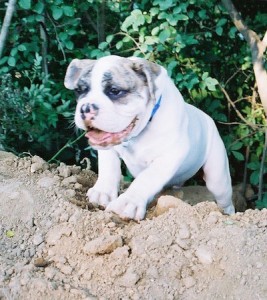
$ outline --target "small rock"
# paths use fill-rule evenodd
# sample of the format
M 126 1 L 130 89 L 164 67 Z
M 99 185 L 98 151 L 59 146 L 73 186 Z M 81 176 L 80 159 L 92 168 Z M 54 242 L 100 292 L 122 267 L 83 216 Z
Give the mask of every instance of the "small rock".
M 120 286 L 127 287 L 132 287 L 140 280 L 140 276 L 133 271 L 129 269 L 126 272 L 122 277 L 118 279 L 118 283 Z
M 176 241 L 177 245 L 184 250 L 188 250 L 190 247 L 189 242 L 184 239 L 179 238 L 181 237 L 177 237 L 175 241 Z
M 44 238 L 42 234 L 40 233 L 38 233 L 34 235 L 33 239 L 33 243 L 36 247 L 37 246 L 44 242 Z
M 34 173 L 40 170 L 43 170 L 43 163 L 33 163 L 31 166 L 31 173 Z
M 61 265 L 60 267 L 58 266 L 61 272 L 66 275 L 70 275 L 71 274 L 73 270 L 72 267 L 71 267 L 68 265 Z
M 58 171 L 60 176 L 66 178 L 70 176 L 71 175 L 71 171 L 70 168 L 67 167 L 64 163 L 60 163 L 60 167 L 59 165 L 57 168 Z
M 69 186 L 70 184 L 74 184 L 78 181 L 77 180 L 76 176 L 72 175 L 72 176 L 66 178 L 62 180 L 62 185 L 65 186 Z
M 199 260 L 201 262 L 199 263 L 206 264 L 211 264 L 213 261 L 212 253 L 204 246 L 200 246 L 195 252 L 195 254 Z
M 257 269 L 261 269 L 263 267 L 263 263 L 261 262 L 257 262 L 255 266 Z
M 36 155 L 34 156 L 33 156 L 31 160 L 32 160 L 32 163 L 39 163 L 44 164 L 45 162 L 42 158 Z
M 44 161 L 41 157 L 37 156 L 33 156 L 31 160 L 32 161 L 31 168 L 31 173 L 34 173 L 40 170 L 42 170 L 43 171 L 48 169 L 49 167 L 48 163 Z
M 179 237 L 182 239 L 186 239 L 190 238 L 190 232 L 187 226 L 185 224 L 178 232 Z
M 187 276 L 189 277 L 183 278 L 183 283 L 184 285 L 187 289 L 193 287 L 196 283 L 195 279 L 191 276 Z
M 74 189 L 79 190 L 81 190 L 83 186 L 79 183 L 77 181 L 74 185 Z
M 70 198 L 75 197 L 76 193 L 75 190 L 69 189 L 68 188 L 65 192 L 66 197 Z
M 55 178 L 48 177 L 44 177 L 40 179 L 37 183 L 38 186 L 45 188 L 49 188 L 56 184 L 56 182 Z
M 170 208 L 174 208 L 179 206 L 179 201 L 183 201 L 179 199 L 172 196 L 161 196 L 158 200 L 155 210 L 155 212 L 154 212 L 156 216 L 162 215 L 163 213 L 167 212 Z
M 127 246 L 122 246 L 124 247 L 119 247 L 112 252 L 114 253 L 111 253 L 111 259 L 118 260 L 124 260 L 129 257 L 129 249 L 131 249 Z
M 49 265 L 49 261 L 45 260 L 45 259 L 41 257 L 34 260 L 34 266 L 37 267 L 45 267 Z
M 84 246 L 83 251 L 87 254 L 105 254 L 113 252 L 116 248 L 120 247 L 123 245 L 123 241 L 121 236 L 117 235 L 118 236 L 103 236 L 89 242 Z
M 78 210 L 74 212 L 70 217 L 68 221 L 70 222 L 68 223 L 75 223 L 80 219 L 82 215 L 82 211 L 80 210 Z
M 63 235 L 68 236 L 72 233 L 72 229 L 66 226 L 56 225 L 58 226 L 54 226 L 48 233 L 46 239 L 48 245 L 55 245 L 57 242 Z
M 81 171 L 81 166 L 78 166 L 74 165 L 69 167 L 71 172 L 71 174 L 76 175 L 80 173 Z
M 219 216 L 217 212 L 211 212 L 208 216 L 206 220 L 206 222 L 210 225 L 216 224 L 218 222 L 219 218 Z

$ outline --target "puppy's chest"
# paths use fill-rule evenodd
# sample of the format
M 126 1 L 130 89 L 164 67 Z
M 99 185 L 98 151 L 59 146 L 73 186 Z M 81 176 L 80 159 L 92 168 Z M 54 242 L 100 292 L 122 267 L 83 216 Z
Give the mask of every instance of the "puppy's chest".
M 120 157 L 125 163 L 127 167 L 133 176 L 135 177 L 143 170 L 149 166 L 153 159 L 153 155 L 151 156 L 152 152 L 147 149 L 143 147 L 137 147 L 137 145 L 129 142 L 127 142 L 115 148 Z

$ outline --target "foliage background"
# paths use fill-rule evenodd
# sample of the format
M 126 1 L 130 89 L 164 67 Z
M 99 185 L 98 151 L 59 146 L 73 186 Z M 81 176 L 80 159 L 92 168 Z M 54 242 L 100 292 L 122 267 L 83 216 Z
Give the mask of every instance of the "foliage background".
M 214 0 L 206 1 L 201 0 L 129 1 L 112 0 L 108 1 L 92 0 L 82 1 L 54 0 L 18 0 L 3 55 L 0 60 L 0 147 L 17 153 L 28 152 L 50 159 L 64 144 L 70 145 L 57 158 L 70 163 L 80 161 L 84 155 L 93 155 L 83 139 L 78 143 L 71 144 L 78 134 L 73 125 L 72 119 L 75 103 L 73 95 L 63 87 L 63 80 L 68 63 L 75 57 L 96 59 L 104 55 L 113 54 L 124 56 L 141 56 L 165 66 L 186 100 L 208 113 L 216 122 L 223 138 L 229 155 L 233 182 L 250 182 L 257 192 L 259 181 L 260 165 L 264 144 L 264 128 L 266 121 L 255 87 L 255 82 L 249 50 L 242 36 L 237 31 L 220 2 Z M 265 32 L 267 25 L 267 5 L 262 1 L 250 1 L 234 2 L 249 26 L 260 35 Z M 4 19 L 5 9 L 5 1 L 1 1 L 0 22 Z

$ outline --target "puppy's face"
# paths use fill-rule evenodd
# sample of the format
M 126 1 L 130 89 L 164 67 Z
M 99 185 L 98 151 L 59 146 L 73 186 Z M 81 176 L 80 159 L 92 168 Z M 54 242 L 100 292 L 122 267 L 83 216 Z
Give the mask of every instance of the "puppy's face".
M 154 100 L 154 93 L 155 89 L 154 82 L 155 77 L 160 73 L 160 67 L 141 59 L 128 59 L 115 56 L 107 56 L 96 61 L 92 60 L 73 60 L 69 66 L 66 73 L 65 82 L 66 87 L 75 91 L 77 98 L 77 105 L 75 115 L 75 122 L 77 127 L 87 131 L 86 136 L 93 147 L 99 149 L 108 147 L 119 144 L 128 139 L 135 134 L 146 113 L 147 109 L 149 103 Z

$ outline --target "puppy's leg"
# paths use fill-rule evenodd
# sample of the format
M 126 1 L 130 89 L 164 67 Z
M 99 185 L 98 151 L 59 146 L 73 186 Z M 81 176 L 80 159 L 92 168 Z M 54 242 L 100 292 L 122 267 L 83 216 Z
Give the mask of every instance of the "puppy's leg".
M 214 196 L 217 202 L 218 206 L 222 208 L 226 214 L 234 214 L 235 210 L 232 201 L 232 190 L 228 159 L 226 151 L 223 143 L 216 128 L 215 128 L 212 139 L 211 144 L 211 148 L 206 162 L 203 167 L 204 173 L 204 180 L 206 181 L 206 185 L 209 190 Z
M 121 174 L 120 164 L 120 160 L 117 154 L 114 150 L 110 149 L 111 150 L 99 150 L 98 153 L 98 179 L 96 183 L 93 187 L 88 190 L 87 195 L 91 203 L 95 205 L 99 205 L 105 207 L 113 200 L 117 198 Z
M 125 193 L 121 194 L 117 199 L 113 201 L 107 206 L 107 210 L 117 213 L 120 217 L 125 218 L 134 219 L 138 221 L 143 219 L 145 215 L 147 206 L 148 203 L 153 200 L 153 197 L 169 182 L 176 172 L 180 165 L 184 160 L 185 155 L 188 150 L 186 146 L 184 153 L 177 155 L 176 150 L 170 151 L 166 154 L 161 156 L 156 159 L 144 170 L 136 177 L 130 186 Z

